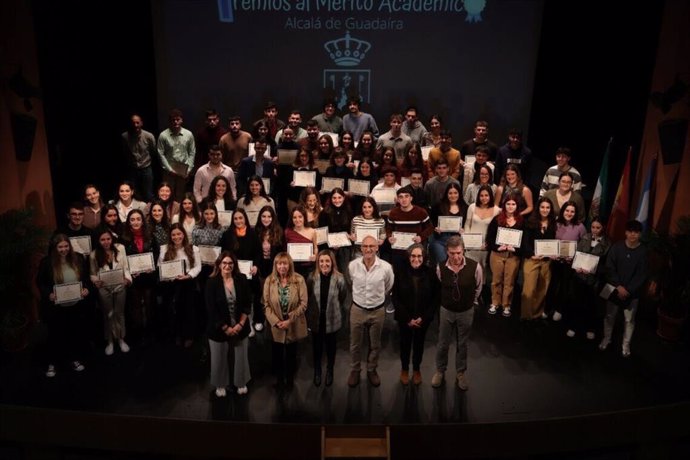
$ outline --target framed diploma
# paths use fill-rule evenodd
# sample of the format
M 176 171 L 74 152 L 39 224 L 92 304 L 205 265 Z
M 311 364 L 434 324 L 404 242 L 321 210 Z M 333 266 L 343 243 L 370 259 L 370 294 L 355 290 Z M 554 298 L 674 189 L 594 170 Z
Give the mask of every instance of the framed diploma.
M 507 158 L 506 160 L 508 164 L 515 164 L 519 165 L 522 164 L 522 159 L 518 158 Z
M 341 178 L 322 177 L 322 184 L 321 191 L 326 192 L 331 192 L 335 188 L 339 188 L 344 189 L 345 185 L 345 180 Z
M 323 132 L 319 134 L 319 137 L 323 135 L 325 135 L 331 137 L 333 144 L 334 147 L 338 147 L 339 138 L 337 133 L 329 132 Z
M 459 233 L 462 226 L 462 217 L 458 216 L 438 216 L 438 227 L 441 232 L 448 232 Z
M 375 200 L 379 204 L 395 204 L 397 194 L 395 189 L 378 189 L 372 191 L 371 195 Z
M 547 239 L 542 240 L 535 240 L 534 251 L 536 256 L 551 257 L 556 258 L 560 256 L 560 247 L 559 240 Z
M 222 247 L 218 246 L 202 245 L 198 245 L 200 257 L 202 264 L 207 265 L 214 265 L 221 252 Z
M 466 155 L 464 160 L 465 162 L 468 166 L 473 167 L 473 166 L 476 161 L 476 156 L 474 155 Z
M 594 274 L 596 272 L 600 258 L 599 256 L 586 253 L 578 251 L 576 251 L 572 264 L 572 269 L 581 269 L 588 273 Z
M 354 195 L 364 196 L 368 196 L 370 191 L 370 182 L 366 180 L 348 179 L 348 191 Z
M 504 227 L 498 227 L 497 235 L 496 240 L 496 244 L 500 246 L 503 245 L 507 245 L 519 248 L 521 244 L 521 240 L 523 232 L 522 230 L 515 229 Z
M 278 164 L 286 165 L 290 165 L 294 163 L 297 156 L 298 151 L 293 149 L 277 149 Z
M 323 227 L 316 228 L 317 245 L 327 244 L 328 240 L 328 227 L 327 226 Z
M 304 261 L 310 261 L 310 258 L 313 254 L 313 243 L 287 243 L 288 254 L 292 257 L 293 261 L 297 262 Z
M 130 273 L 133 274 L 144 272 L 150 272 L 155 270 L 154 258 L 152 252 L 146 252 L 148 253 L 135 254 L 127 256 Z
M 374 238 L 378 241 L 379 239 L 379 229 L 373 228 L 356 227 L 355 230 L 356 240 L 354 244 L 361 245 L 364 238 L 368 236 L 372 236 Z
M 316 171 L 293 171 L 293 178 L 294 186 L 299 187 L 307 187 L 309 186 L 314 187 L 316 184 Z
M 425 146 L 421 147 L 421 154 L 424 161 L 428 161 L 430 152 L 433 147 L 434 146 Z
M 184 259 L 174 259 L 176 260 L 166 261 L 160 262 L 159 267 L 159 275 L 161 281 L 166 281 L 175 280 L 179 276 L 185 274 L 184 265 Z
M 314 161 L 314 165 L 318 171 L 322 174 L 325 174 L 326 171 L 330 165 L 330 160 L 318 159 Z
M 120 268 L 106 271 L 100 271 L 98 274 L 99 280 L 103 282 L 105 287 L 113 287 L 123 285 L 125 281 L 124 270 L 125 269 Z
M 218 220 L 220 225 L 224 227 L 229 227 L 232 223 L 232 221 L 233 211 L 219 211 L 217 212 L 218 216 Z
M 55 304 L 61 304 L 79 302 L 82 298 L 81 294 L 82 288 L 82 282 L 71 283 L 57 284 L 53 286 L 53 292 L 55 296 Z
M 393 232 L 392 235 L 395 239 L 395 243 L 390 246 L 394 249 L 398 249 L 407 250 L 411 245 L 415 243 L 414 239 L 417 235 L 416 233 L 402 232 Z
M 461 236 L 466 250 L 481 250 L 483 246 L 484 242 L 484 235 L 481 233 L 463 233 Z
M 560 252 L 560 257 L 567 258 L 571 258 L 575 255 L 577 247 L 577 241 L 572 241 L 562 240 L 559 242 Z
M 400 183 L 401 187 L 403 187 L 410 184 L 411 182 L 410 178 L 408 177 L 401 177 L 400 179 Z
M 238 269 L 241 273 L 245 275 L 248 280 L 252 280 L 251 270 L 253 266 L 253 261 L 249 260 L 238 260 Z
M 69 240 L 72 247 L 74 251 L 84 255 L 89 255 L 91 251 L 91 236 L 77 236 L 75 237 L 70 237 Z
M 251 228 L 253 228 L 256 226 L 259 216 L 259 211 L 257 210 L 249 210 L 245 209 L 246 214 L 247 212 L 247 217 L 249 221 L 248 223 Z
M 606 283 L 599 294 L 601 298 L 608 300 L 609 299 L 616 288 L 612 285 L 608 283 Z
M 347 232 L 338 232 L 334 233 L 328 233 L 328 246 L 331 248 L 335 248 L 351 246 L 352 243 L 348 237 Z
M 268 195 L 271 191 L 271 179 L 269 178 L 262 178 L 262 180 L 264 187 L 264 189 Z

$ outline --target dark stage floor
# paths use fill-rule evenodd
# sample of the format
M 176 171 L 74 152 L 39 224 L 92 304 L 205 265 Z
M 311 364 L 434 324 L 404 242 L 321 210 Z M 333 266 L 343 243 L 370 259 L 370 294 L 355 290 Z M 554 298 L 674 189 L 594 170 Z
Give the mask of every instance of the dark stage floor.
M 655 316 L 640 312 L 629 360 L 620 356 L 620 323 L 611 347 L 604 353 L 597 349 L 598 340 L 588 341 L 583 337 L 567 338 L 562 323 L 546 321 L 526 327 L 515 317 L 489 316 L 484 310 L 476 315 L 469 348 L 469 391 L 461 392 L 453 384 L 454 350 L 450 354 L 447 384 L 435 390 L 429 384 L 433 373 L 437 324 L 430 327 L 422 369 L 424 381 L 420 387 L 404 387 L 399 383 L 398 332 L 392 315 L 387 315 L 379 371 L 383 384 L 376 389 L 367 384 L 364 371 L 360 386 L 351 390 L 346 383 L 349 371 L 348 330 L 341 330 L 336 361 L 335 384 L 330 388 L 312 386 L 311 343 L 306 340 L 299 348 L 299 371 L 294 390 L 280 395 L 273 387 L 274 380 L 270 374 L 270 345 L 266 331 L 251 339 L 250 356 L 253 378 L 246 396 L 231 394 L 226 398 L 217 398 L 208 383 L 208 364 L 202 361 L 200 344 L 187 351 L 171 345 L 132 346 L 130 354 L 105 357 L 100 343 L 85 361 L 87 368 L 82 374 L 61 368 L 54 379 L 44 377 L 45 368 L 33 357 L 35 345 L 22 352 L 2 355 L 0 387 L 0 403 L 121 414 L 166 417 L 199 420 L 232 420 L 264 423 L 281 422 L 352 424 L 444 423 L 519 421 L 620 410 L 688 400 L 690 395 L 690 355 L 687 344 L 667 343 L 654 335 Z M 35 339 L 41 338 L 39 327 Z

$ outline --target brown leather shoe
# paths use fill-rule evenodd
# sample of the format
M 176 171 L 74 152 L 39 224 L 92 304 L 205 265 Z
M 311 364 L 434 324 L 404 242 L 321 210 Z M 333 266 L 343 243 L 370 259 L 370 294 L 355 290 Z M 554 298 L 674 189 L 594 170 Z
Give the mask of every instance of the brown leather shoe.
M 367 376 L 369 381 L 372 386 L 376 387 L 380 386 L 381 381 L 379 376 L 375 370 L 367 372 Z
M 351 370 L 347 383 L 349 387 L 355 387 L 359 384 L 360 380 L 360 371 Z
M 402 370 L 400 374 L 400 381 L 402 385 L 408 385 L 409 383 L 409 374 L 408 370 Z
M 416 370 L 414 371 L 413 372 L 413 376 L 412 380 L 414 385 L 420 385 L 422 382 L 422 376 L 420 372 L 421 371 Z

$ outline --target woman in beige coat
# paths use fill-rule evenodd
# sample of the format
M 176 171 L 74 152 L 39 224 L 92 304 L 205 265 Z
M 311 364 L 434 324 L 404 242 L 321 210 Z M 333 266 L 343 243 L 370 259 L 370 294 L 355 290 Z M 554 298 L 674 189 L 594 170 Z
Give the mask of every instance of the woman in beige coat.
M 307 324 L 305 315 L 308 299 L 306 284 L 304 278 L 294 271 L 294 265 L 289 253 L 281 252 L 274 259 L 273 271 L 265 281 L 263 292 L 263 300 L 266 319 L 270 325 L 273 339 L 272 350 L 273 367 L 279 389 L 284 386 L 288 389 L 293 387 L 297 358 L 297 342 L 307 337 Z

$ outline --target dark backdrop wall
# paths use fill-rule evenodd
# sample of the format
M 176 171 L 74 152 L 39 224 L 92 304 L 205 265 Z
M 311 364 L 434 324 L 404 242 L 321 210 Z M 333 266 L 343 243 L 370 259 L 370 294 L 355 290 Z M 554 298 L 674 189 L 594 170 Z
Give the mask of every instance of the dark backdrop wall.
M 166 117 L 157 110 L 172 103 L 166 99 L 157 100 L 155 37 L 151 1 L 123 0 L 110 6 L 95 2 L 34 0 L 33 9 L 41 76 L 45 100 L 47 133 L 58 213 L 63 212 L 69 201 L 80 198 L 83 184 L 95 181 L 109 197 L 122 173 L 119 136 L 132 112 L 141 112 L 149 130 L 157 134 L 163 127 L 157 122 Z M 647 102 L 663 3 L 648 1 L 622 12 L 620 5 L 603 3 L 585 9 L 580 1 L 560 1 L 544 3 L 534 78 L 533 96 L 524 101 L 517 94 L 515 100 L 527 111 L 526 142 L 546 164 L 552 164 L 555 150 L 560 144 L 573 147 L 576 165 L 593 188 L 606 142 L 613 135 L 617 151 L 625 151 L 627 145 L 639 145 Z M 387 50 L 402 52 L 397 43 L 402 42 L 413 59 L 412 66 L 429 55 L 429 50 L 403 34 L 388 45 L 383 38 L 376 38 L 380 61 L 390 59 Z M 487 94 L 486 105 L 466 113 L 452 112 L 457 143 L 471 136 L 472 123 L 476 116 L 494 112 L 492 94 Z M 384 97 L 385 108 L 378 118 L 383 130 L 387 129 L 387 112 L 411 101 L 423 106 L 424 93 L 409 91 L 396 99 Z M 483 66 L 512 58 L 496 49 L 493 53 L 462 63 L 463 73 L 480 73 Z M 471 80 L 478 85 L 464 92 L 481 101 L 483 88 L 493 88 L 514 77 L 508 68 L 504 78 L 493 76 Z M 500 144 L 506 140 L 505 127 L 516 121 L 500 115 L 488 119 L 492 128 L 491 137 Z M 321 71 L 325 54 L 320 41 L 307 53 L 295 52 L 297 62 L 318 58 Z M 258 100 L 242 117 L 259 118 L 261 101 L 278 90 L 269 88 L 256 96 Z M 195 23 L 177 34 L 183 36 L 209 37 L 205 25 Z M 471 47 L 484 41 L 491 32 L 463 35 L 463 41 Z M 185 120 L 187 127 L 195 129 L 202 123 L 202 113 L 188 113 Z M 279 94 L 283 114 L 294 104 L 294 96 Z M 202 96 L 197 107 L 201 110 L 217 101 Z M 205 72 L 191 72 L 189 77 L 202 83 L 207 76 Z M 240 63 L 232 68 L 237 72 L 247 73 L 251 63 Z M 441 51 L 457 49 L 441 40 L 434 45 Z M 430 98 L 432 106 L 446 96 L 440 93 Z M 391 58 L 392 65 L 406 66 L 402 58 Z M 276 80 L 282 79 L 286 69 L 275 69 Z M 485 18 L 499 2 L 488 2 Z M 166 58 L 196 59 L 186 50 L 189 57 L 170 55 Z M 268 60 L 265 49 L 256 59 Z M 110 18 L 107 22 L 99 20 L 105 13 Z M 304 78 L 315 81 L 316 77 L 310 73 Z M 461 30 L 471 30 L 471 24 L 463 25 Z M 100 51 L 91 52 L 94 42 Z M 82 21 L 84 13 L 93 20 Z M 261 35 L 261 26 L 252 34 Z M 446 59 L 454 60 L 451 50 Z M 286 88 L 287 93 L 300 87 Z M 445 19 L 435 18 L 440 25 Z M 229 59 L 224 53 L 219 59 Z

